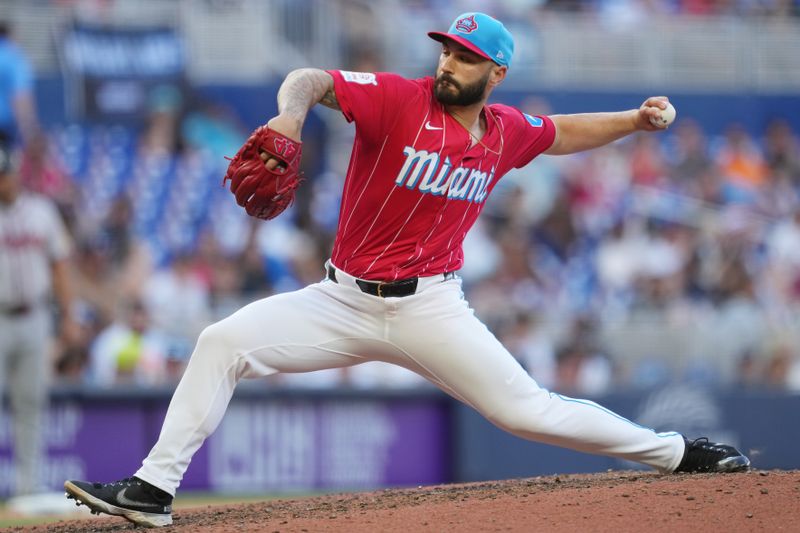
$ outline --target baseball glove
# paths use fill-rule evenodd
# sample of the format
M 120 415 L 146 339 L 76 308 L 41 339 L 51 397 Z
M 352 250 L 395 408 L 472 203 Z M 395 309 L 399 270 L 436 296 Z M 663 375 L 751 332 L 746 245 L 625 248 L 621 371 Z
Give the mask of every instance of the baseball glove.
M 266 220 L 274 218 L 283 212 L 293 202 L 296 190 L 302 180 L 299 170 L 302 143 L 291 139 L 264 125 L 255 130 L 235 156 L 231 159 L 222 185 L 231 180 L 230 190 L 235 196 L 237 203 L 244 208 L 249 215 Z M 267 169 L 259 154 L 263 152 L 280 162 L 274 170 Z

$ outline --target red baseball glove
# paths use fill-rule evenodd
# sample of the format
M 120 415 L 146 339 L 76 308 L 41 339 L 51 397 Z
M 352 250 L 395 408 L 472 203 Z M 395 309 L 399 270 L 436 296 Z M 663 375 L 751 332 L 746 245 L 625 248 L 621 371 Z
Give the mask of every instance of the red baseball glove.
M 237 203 L 244 208 L 249 215 L 266 220 L 274 218 L 280 214 L 293 202 L 296 190 L 302 180 L 299 170 L 302 143 L 291 139 L 265 126 L 261 126 L 254 131 L 244 145 L 231 160 L 222 184 L 231 181 L 230 190 L 235 196 Z M 263 152 L 280 162 L 274 170 L 267 169 L 259 154 Z

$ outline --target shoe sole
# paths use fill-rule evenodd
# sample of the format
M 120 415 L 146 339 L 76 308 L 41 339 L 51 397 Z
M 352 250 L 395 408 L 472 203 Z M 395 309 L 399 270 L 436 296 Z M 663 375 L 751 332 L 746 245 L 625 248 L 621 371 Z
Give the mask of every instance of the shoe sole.
M 746 471 L 750 469 L 750 461 L 746 456 L 740 455 L 721 460 L 717 464 L 717 472 L 729 473 Z
M 103 513 L 116 516 L 121 516 L 135 524 L 153 528 L 166 526 L 172 524 L 172 518 L 171 514 L 166 515 L 142 512 L 115 506 L 100 499 L 83 490 L 69 481 L 65 481 L 64 486 L 68 499 L 71 495 L 77 502 L 85 504 L 94 513 Z

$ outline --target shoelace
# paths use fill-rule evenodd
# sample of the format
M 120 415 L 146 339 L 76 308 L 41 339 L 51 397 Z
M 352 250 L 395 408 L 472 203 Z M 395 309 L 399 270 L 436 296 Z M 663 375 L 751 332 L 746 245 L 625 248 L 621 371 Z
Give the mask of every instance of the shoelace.
M 103 484 L 104 483 L 93 483 L 94 488 L 99 489 L 105 486 L 107 487 L 120 486 L 130 486 L 134 484 L 141 484 L 140 480 L 139 480 L 134 477 L 126 478 L 112 482 Z
M 166 501 L 167 506 L 173 498 L 168 494 L 155 487 L 148 485 L 141 480 L 135 477 L 130 477 L 104 484 L 102 483 L 93 483 L 94 489 L 101 489 L 105 487 L 126 486 L 126 487 L 135 486 L 139 486 L 144 492 L 152 497 L 157 501 Z
M 720 453 L 724 452 L 724 448 L 720 446 L 715 443 L 710 442 L 707 437 L 701 437 L 691 442 L 691 447 L 698 447 L 711 452 Z
M 723 447 L 715 445 L 717 443 L 711 443 L 707 437 L 701 437 L 689 442 L 689 453 L 687 459 L 687 465 L 691 470 L 702 471 L 710 470 L 716 462 L 720 460 L 725 451 Z

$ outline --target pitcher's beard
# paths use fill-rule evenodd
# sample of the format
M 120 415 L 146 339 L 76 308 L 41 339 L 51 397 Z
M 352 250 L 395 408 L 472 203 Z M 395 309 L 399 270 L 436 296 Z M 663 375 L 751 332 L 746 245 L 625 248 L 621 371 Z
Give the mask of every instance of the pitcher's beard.
M 490 71 L 484 77 L 470 85 L 463 85 L 457 82 L 449 74 L 442 74 L 437 77 L 434 84 L 434 93 L 437 100 L 444 105 L 463 106 L 467 106 L 472 105 L 481 101 L 488 83 Z

